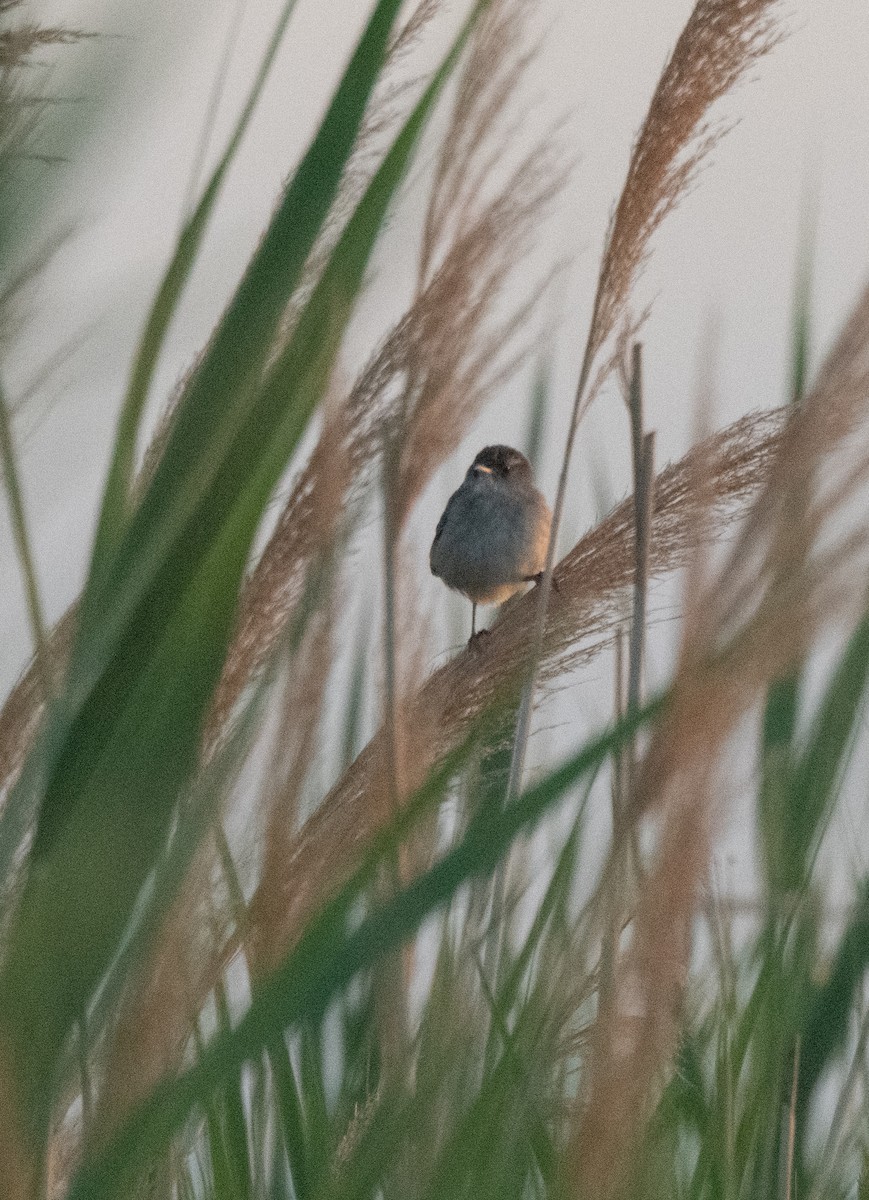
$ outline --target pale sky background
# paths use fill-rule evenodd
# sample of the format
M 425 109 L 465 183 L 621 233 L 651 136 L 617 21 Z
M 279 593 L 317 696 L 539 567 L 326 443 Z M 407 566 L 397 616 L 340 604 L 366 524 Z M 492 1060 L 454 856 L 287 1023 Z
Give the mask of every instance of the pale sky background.
M 40 3 L 40 17 L 113 35 L 60 52 L 80 72 L 72 87 L 88 104 L 88 81 L 105 77 L 116 85 L 79 162 L 56 170 L 57 223 L 77 226 L 31 297 L 30 324 L 5 363 L 5 385 L 13 401 L 50 357 L 70 340 L 85 340 L 28 405 L 17 427 L 31 528 L 48 616 L 57 618 L 80 588 L 116 414 L 137 336 L 174 242 L 210 90 L 236 0 L 85 3 Z M 718 328 L 718 425 L 752 409 L 781 403 L 786 396 L 791 304 L 801 206 L 809 194 L 818 208 L 813 349 L 817 362 L 869 273 L 869 6 L 865 0 L 791 0 L 781 6 L 790 36 L 715 114 L 739 123 L 715 152 L 697 187 L 658 235 L 638 301 L 656 300 L 644 333 L 648 424 L 658 430 L 659 462 L 678 456 L 689 444 L 700 345 L 711 322 Z M 631 144 L 663 65 L 691 8 L 690 0 L 540 0 L 541 25 L 549 30 L 530 90 L 539 98 L 528 128 L 570 111 L 567 140 L 580 164 L 543 241 L 552 255 L 574 251 L 576 263 L 559 292 L 554 414 L 542 484 L 552 496 L 607 216 L 622 184 Z M 301 0 L 264 99 L 231 177 L 157 379 L 156 399 L 161 400 L 203 342 L 264 226 L 279 188 L 310 135 L 370 6 L 362 0 Z M 601 398 L 579 437 L 569 529 L 580 530 L 594 515 L 588 457 L 610 473 L 616 497 L 627 491 L 626 424 L 621 399 L 612 391 Z M 480 445 L 521 436 L 527 380 L 494 399 L 456 459 L 436 479 L 418 517 L 420 586 L 428 597 L 427 547 L 440 507 Z M 422 188 L 408 194 L 388 236 L 390 275 L 379 274 L 353 327 L 348 364 L 373 345 L 414 266 L 413 209 L 425 200 Z M 5 507 L 0 520 L 0 693 L 5 694 L 27 661 L 30 642 Z M 219 149 L 281 6 L 280 0 L 249 0 L 213 147 Z M 432 43 L 442 47 L 466 6 L 454 4 Z

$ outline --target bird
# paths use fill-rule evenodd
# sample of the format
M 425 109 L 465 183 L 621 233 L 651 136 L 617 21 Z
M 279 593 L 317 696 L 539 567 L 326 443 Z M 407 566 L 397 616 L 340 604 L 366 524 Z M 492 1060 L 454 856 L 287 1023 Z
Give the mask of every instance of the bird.
M 460 487 L 452 494 L 438 523 L 430 553 L 431 573 L 472 601 L 472 627 L 469 645 L 476 641 L 476 606 L 502 603 L 530 582 L 540 583 L 546 562 L 552 518 L 548 503 L 534 483 L 532 465 L 520 451 L 501 444 L 483 447 L 473 460 Z

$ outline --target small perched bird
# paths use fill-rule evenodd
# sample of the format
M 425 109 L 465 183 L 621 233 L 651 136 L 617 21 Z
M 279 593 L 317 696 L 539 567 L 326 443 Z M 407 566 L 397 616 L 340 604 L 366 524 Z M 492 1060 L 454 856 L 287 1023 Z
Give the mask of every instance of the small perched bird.
M 552 516 L 547 502 L 534 483 L 531 465 L 523 454 L 507 445 L 492 445 L 479 451 L 460 486 L 451 496 L 437 526 L 430 554 L 431 572 L 473 602 L 471 641 L 476 637 L 476 605 L 502 603 L 529 582 L 539 582 L 545 566 Z

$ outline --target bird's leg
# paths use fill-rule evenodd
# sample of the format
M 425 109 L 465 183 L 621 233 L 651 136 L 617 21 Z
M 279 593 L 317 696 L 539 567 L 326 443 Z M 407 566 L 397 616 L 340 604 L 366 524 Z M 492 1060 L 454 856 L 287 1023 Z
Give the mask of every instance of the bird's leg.
M 468 643 L 468 648 L 479 652 L 481 643 L 484 638 L 489 636 L 490 632 L 487 628 L 476 631 L 476 616 L 477 604 L 472 601 L 472 631 Z
M 542 571 L 534 575 L 524 577 L 523 582 L 531 582 L 538 586 L 542 583 L 544 572 Z M 558 595 L 560 591 L 557 581 L 553 574 L 551 581 L 551 589 Z

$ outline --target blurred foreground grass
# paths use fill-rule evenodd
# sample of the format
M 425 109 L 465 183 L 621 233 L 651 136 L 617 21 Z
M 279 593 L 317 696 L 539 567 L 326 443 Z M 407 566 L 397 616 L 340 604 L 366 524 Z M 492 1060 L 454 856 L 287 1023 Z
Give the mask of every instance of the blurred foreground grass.
M 852 519 L 867 469 L 864 425 L 869 394 L 869 294 L 863 296 L 818 372 L 807 370 L 808 283 L 800 282 L 793 340 L 794 402 L 713 434 L 661 472 L 642 415 L 642 362 L 630 298 L 656 230 L 688 188 L 717 135 L 707 113 L 782 36 L 774 0 L 698 0 L 655 92 L 607 235 L 559 488 L 557 517 L 567 496 L 573 432 L 607 377 L 620 378 L 630 413 L 635 490 L 555 565 L 555 580 L 507 607 L 487 639 L 421 679 L 419 663 L 431 659 L 402 552 L 411 513 L 432 473 L 456 450 L 475 415 L 527 358 L 551 277 L 526 266 L 541 219 L 558 204 L 568 157 L 558 123 L 518 162 L 508 154 L 530 42 L 523 0 L 477 4 L 438 69 L 409 83 L 402 64 L 439 15 L 437 2 L 378 1 L 323 120 L 210 339 L 174 396 L 141 463 L 136 450 L 155 368 L 280 39 L 293 35 L 288 2 L 238 125 L 180 236 L 131 366 L 83 596 L 53 630 L 45 630 L 22 501 L 9 399 L 2 402 L 3 474 L 28 593 L 35 657 L 0 712 L 0 1197 L 367 1197 L 854 1196 L 862 1193 L 869 1132 L 864 978 L 869 952 L 868 880 L 831 935 L 818 853 L 860 736 L 869 661 L 865 530 Z M 337 382 L 340 345 L 379 240 L 437 105 L 448 109 L 429 187 L 413 301 L 349 389 Z M 20 162 L 38 151 L 40 120 L 25 74 L 36 52 L 75 35 L 34 25 L 19 2 L 1 2 L 2 205 L 16 234 L 0 243 L 5 305 L 41 230 L 11 218 L 28 196 Z M 617 711 L 575 755 L 524 778 L 524 741 L 538 691 L 616 641 Z M 735 783 L 728 771 L 732 736 L 759 727 L 753 782 L 759 885 L 744 933 L 710 875 L 712 848 Z M 648 580 L 681 569 L 686 577 L 681 649 L 668 687 L 644 699 L 641 684 Z M 350 654 L 339 636 L 362 518 L 380 501 L 384 616 L 365 620 Z M 820 695 L 803 683 L 820 640 L 846 625 L 850 633 Z M 528 451 L 540 457 L 550 389 L 541 368 L 530 399 Z M 588 843 L 589 810 L 604 805 L 612 818 L 607 853 Z M 276 488 L 284 502 L 262 551 L 252 548 Z M 554 852 L 543 866 L 529 836 L 544 823 Z M 242 812 L 251 837 L 235 845 L 228 816 Z M 323 743 L 339 762 L 324 785 Z M 703 551 L 727 530 L 727 543 L 714 560 Z M 380 730 L 360 746 L 368 711 Z

